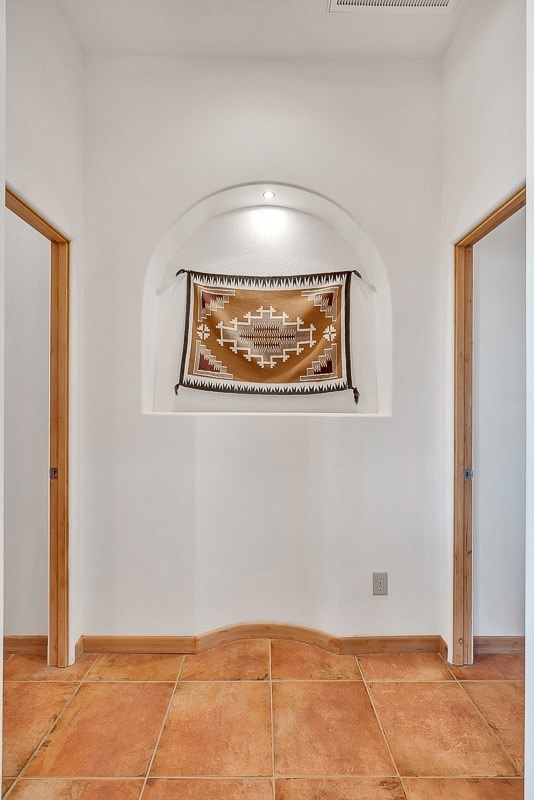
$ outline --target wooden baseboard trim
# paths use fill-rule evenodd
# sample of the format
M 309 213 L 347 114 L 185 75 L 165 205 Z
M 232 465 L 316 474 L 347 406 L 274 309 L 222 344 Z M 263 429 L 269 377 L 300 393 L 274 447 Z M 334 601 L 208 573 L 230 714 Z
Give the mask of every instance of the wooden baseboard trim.
M 4 637 L 4 652 L 18 652 L 28 654 L 42 655 L 46 656 L 48 649 L 48 637 L 39 635 L 26 635 L 14 636 L 8 635 Z
M 244 639 L 259 638 L 285 639 L 316 646 L 337 654 L 354 655 L 412 652 L 438 652 L 446 661 L 447 657 L 447 646 L 441 636 L 342 637 L 338 637 L 310 628 L 280 623 L 244 623 L 208 632 L 197 636 L 158 637 L 146 636 L 82 636 L 76 646 L 76 656 L 77 660 L 84 652 L 179 654 L 191 654 L 200 653 L 217 646 Z
M 474 655 L 493 654 L 514 653 L 525 654 L 525 636 L 513 636 L 515 637 L 503 636 L 488 637 L 482 636 L 474 636 Z
M 82 656 L 84 652 L 84 643 L 83 636 L 80 636 L 75 646 L 75 661 L 77 662 Z
M 438 647 L 438 652 L 444 661 L 447 662 L 448 658 L 449 649 L 447 644 L 443 638 L 440 635 L 438 638 L 439 642 Z
M 387 637 L 348 637 L 340 639 L 340 653 L 346 655 L 386 654 L 391 653 L 440 653 L 445 642 L 438 636 L 391 636 Z
M 82 653 L 114 653 L 177 654 L 195 654 L 196 637 L 132 636 L 82 636 L 83 646 Z
M 216 646 L 243 639 L 258 638 L 283 639 L 295 641 L 319 647 L 335 653 L 340 653 L 340 639 L 318 630 L 306 627 L 279 623 L 244 623 L 215 630 L 196 637 L 196 652 L 199 653 Z

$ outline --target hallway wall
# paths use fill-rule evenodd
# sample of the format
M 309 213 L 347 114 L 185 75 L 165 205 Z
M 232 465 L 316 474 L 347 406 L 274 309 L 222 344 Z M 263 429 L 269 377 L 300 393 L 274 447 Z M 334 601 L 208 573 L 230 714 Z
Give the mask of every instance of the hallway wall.
M 6 211 L 6 253 L 5 393 L 5 586 L 4 624 L 6 635 L 48 635 L 48 622 L 49 464 L 49 320 L 50 242 L 11 212 Z
M 438 272 L 433 268 L 439 237 L 440 71 L 435 62 L 324 62 L 92 57 L 87 60 L 87 279 L 84 296 L 84 322 L 89 332 L 84 349 L 84 475 L 91 476 L 84 488 L 86 604 L 85 634 L 189 634 L 247 620 L 276 620 L 313 626 L 338 634 L 431 634 L 439 630 L 439 487 L 434 477 L 439 469 Z M 295 184 L 324 195 L 345 207 L 372 240 L 384 262 L 391 283 L 394 345 L 393 416 L 141 416 L 141 306 L 146 269 L 156 246 L 177 217 L 204 196 L 234 184 L 269 180 Z M 372 570 L 389 570 L 390 597 L 372 597 Z
M 530 800 L 534 797 L 534 489 L 534 292 L 534 204 L 528 201 L 526 222 L 527 234 L 526 288 L 527 391 L 526 450 L 526 586 L 526 722 L 525 745 L 525 799 Z M 527 0 L 527 194 L 532 198 L 534 191 L 534 0 Z
M 523 636 L 525 631 L 525 389 L 525 210 L 523 208 L 474 247 L 473 428 L 473 464 L 475 475 L 473 486 L 473 563 L 474 567 L 473 628 L 474 636 Z
M 441 320 L 440 371 L 442 378 L 440 420 L 441 437 L 440 480 L 441 486 L 439 515 L 441 522 L 441 593 L 443 613 L 442 635 L 450 642 L 452 638 L 453 490 L 454 414 L 454 243 L 525 184 L 525 58 L 525 0 L 473 0 L 443 63 L 442 114 L 442 227 L 440 269 Z
M 78 299 L 82 284 L 84 215 L 84 110 L 83 55 L 55 0 L 7 0 L 7 152 L 6 179 L 9 187 L 73 241 L 71 247 L 71 289 L 70 432 L 70 450 L 71 458 L 69 480 L 70 526 L 70 547 L 69 556 L 71 580 L 70 658 L 74 659 L 74 646 L 82 631 L 83 598 L 80 539 L 81 535 L 81 465 L 78 454 L 80 420 L 78 415 L 82 365 L 78 357 L 82 319 Z
M 336 634 L 450 634 L 451 552 L 452 241 L 521 183 L 524 177 L 524 52 L 517 44 L 524 29 L 523 0 L 476 0 L 443 66 L 433 62 L 324 62 L 94 57 L 85 60 L 52 0 L 10 1 L 8 172 L 9 184 L 74 238 L 73 382 L 72 573 L 74 590 L 71 647 L 79 634 L 186 634 L 245 619 L 276 619 L 324 628 Z M 141 415 L 141 304 L 146 267 L 159 242 L 179 215 L 205 195 L 236 183 L 261 180 L 287 181 L 324 194 L 345 207 L 377 247 L 390 277 L 393 305 L 394 389 L 392 417 L 153 417 Z M 390 571 L 390 597 L 371 597 L 371 571 Z M 87 276 L 82 274 L 84 223 L 88 227 Z M 76 412 L 79 395 L 84 419 Z

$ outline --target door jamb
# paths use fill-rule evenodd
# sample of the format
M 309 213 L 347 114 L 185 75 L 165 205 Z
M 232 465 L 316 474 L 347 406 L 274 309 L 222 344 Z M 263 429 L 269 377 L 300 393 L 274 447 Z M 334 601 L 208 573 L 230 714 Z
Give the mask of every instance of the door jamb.
M 473 445 L 472 424 L 473 362 L 473 246 L 526 205 L 526 187 L 523 187 L 455 244 L 455 383 L 454 422 L 454 554 L 453 577 L 453 634 L 452 663 L 457 665 L 470 664 L 473 660 L 473 630 L 472 615 L 473 611 L 472 518 L 472 479 L 464 477 L 464 471 L 472 466 Z
M 50 474 L 49 585 L 49 609 L 48 662 L 51 666 L 64 667 L 69 664 L 69 481 L 69 313 L 70 241 L 6 186 L 5 195 L 5 206 L 51 242 L 50 314 L 50 469 L 57 469 L 57 479 Z

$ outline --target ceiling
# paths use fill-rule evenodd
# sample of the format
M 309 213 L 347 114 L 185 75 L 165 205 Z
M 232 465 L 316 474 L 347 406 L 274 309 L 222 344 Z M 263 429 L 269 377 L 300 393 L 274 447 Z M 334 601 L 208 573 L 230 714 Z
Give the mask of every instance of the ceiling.
M 426 16 L 410 14 L 342 13 L 326 14 L 327 0 L 90 0 L 58 0 L 70 26 L 85 53 L 105 55 L 136 55 L 279 58 L 437 58 L 445 53 L 458 23 L 471 0 L 461 0 L 452 16 Z

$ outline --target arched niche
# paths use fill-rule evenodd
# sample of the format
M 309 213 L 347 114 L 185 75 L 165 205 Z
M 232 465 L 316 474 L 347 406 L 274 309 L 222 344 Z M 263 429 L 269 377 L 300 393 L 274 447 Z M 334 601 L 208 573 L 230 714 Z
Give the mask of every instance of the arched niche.
M 306 189 L 278 183 L 255 183 L 228 188 L 204 198 L 179 217 L 158 245 L 149 264 L 145 281 L 143 304 L 143 413 L 290 413 L 373 415 L 390 415 L 392 399 L 392 324 L 390 288 L 385 267 L 370 238 L 346 211 L 329 199 Z M 351 299 L 352 317 L 352 358 L 355 383 L 361 391 L 360 403 L 356 406 L 350 391 L 301 396 L 247 396 L 217 393 L 181 388 L 178 397 L 174 393 L 180 364 L 185 312 L 185 280 L 174 276 L 182 268 L 216 273 L 262 275 L 310 273 L 348 269 L 358 269 L 364 280 L 354 280 Z M 275 198 L 266 202 L 262 193 L 268 189 L 274 191 Z

